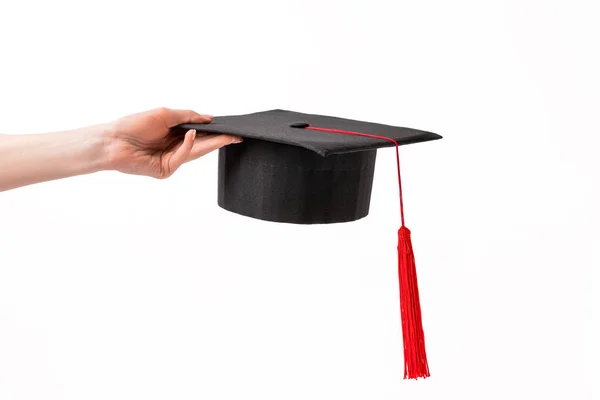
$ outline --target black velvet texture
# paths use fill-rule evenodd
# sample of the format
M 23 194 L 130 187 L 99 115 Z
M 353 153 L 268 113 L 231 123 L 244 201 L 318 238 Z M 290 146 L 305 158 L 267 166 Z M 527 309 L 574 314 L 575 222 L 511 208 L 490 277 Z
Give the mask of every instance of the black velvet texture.
M 303 224 L 322 224 L 354 221 L 368 215 L 374 171 L 376 150 L 329 156 L 324 157 L 303 148 L 250 139 L 246 139 L 243 143 L 222 148 L 219 154 L 218 205 L 225 209 L 246 216 L 269 221 Z

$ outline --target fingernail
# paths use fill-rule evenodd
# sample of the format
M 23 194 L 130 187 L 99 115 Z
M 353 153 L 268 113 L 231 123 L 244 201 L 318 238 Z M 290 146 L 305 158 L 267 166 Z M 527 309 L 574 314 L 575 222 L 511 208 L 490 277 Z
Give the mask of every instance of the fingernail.
M 243 142 L 243 139 L 240 137 L 234 137 L 232 140 L 231 144 L 235 144 Z
M 213 119 L 215 117 L 211 116 L 213 115 L 203 114 L 203 116 L 209 119 Z
M 192 131 L 191 129 L 191 134 L 192 140 L 195 140 L 197 131 L 194 128 Z

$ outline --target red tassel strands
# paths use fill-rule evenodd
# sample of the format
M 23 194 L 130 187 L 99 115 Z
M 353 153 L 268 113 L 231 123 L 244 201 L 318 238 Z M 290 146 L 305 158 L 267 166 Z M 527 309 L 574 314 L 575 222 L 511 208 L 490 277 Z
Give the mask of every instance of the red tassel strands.
M 410 379 L 425 378 L 430 376 L 425 347 L 424 332 L 422 326 L 422 320 L 414 254 L 412 246 L 410 230 L 403 225 L 398 232 L 398 268 L 400 295 L 401 314 L 404 350 L 404 379 Z
M 404 352 L 404 379 L 410 379 L 425 378 L 430 376 L 425 348 L 425 344 L 421 313 L 415 261 L 411 239 L 411 231 L 405 227 L 404 220 L 403 199 L 400 172 L 400 162 L 398 144 L 395 140 L 387 137 L 343 130 L 306 126 L 305 129 L 319 131 L 338 133 L 384 140 L 394 143 L 396 150 L 396 156 L 399 191 L 401 223 L 401 227 L 398 232 L 398 269 L 401 317 Z

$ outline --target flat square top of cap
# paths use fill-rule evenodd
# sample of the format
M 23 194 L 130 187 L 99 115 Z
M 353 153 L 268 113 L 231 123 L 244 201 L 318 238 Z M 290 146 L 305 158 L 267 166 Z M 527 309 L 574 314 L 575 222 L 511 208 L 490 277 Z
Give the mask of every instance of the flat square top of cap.
M 394 145 L 391 141 L 330 132 L 316 131 L 302 128 L 307 126 L 330 129 L 335 129 L 387 137 L 395 140 L 401 145 L 441 139 L 440 135 L 426 131 L 334 117 L 301 113 L 283 110 L 271 110 L 251 114 L 215 117 L 210 124 L 182 124 L 179 128 L 190 129 L 196 129 L 198 133 L 228 134 L 306 148 L 323 156 L 375 149 Z

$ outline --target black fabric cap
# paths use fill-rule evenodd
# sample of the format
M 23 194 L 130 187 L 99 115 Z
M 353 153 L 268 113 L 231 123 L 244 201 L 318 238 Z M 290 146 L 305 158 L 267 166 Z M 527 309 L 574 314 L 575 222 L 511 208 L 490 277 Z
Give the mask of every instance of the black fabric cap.
M 222 133 L 283 144 L 302 147 L 313 151 L 322 156 L 374 149 L 392 146 L 391 142 L 366 138 L 333 133 L 312 131 L 300 129 L 308 125 L 318 127 L 353 131 L 388 137 L 397 141 L 401 145 L 440 139 L 440 135 L 425 131 L 327 116 L 306 114 L 283 110 L 273 110 L 242 115 L 216 117 L 209 125 L 195 124 L 185 124 L 180 127 L 207 133 Z
M 229 134 L 244 137 L 244 142 L 222 148 L 219 152 L 218 203 L 222 208 L 246 216 L 271 221 L 304 224 L 332 223 L 353 221 L 368 216 L 377 148 L 393 146 L 392 141 L 305 129 L 309 127 L 344 130 L 386 137 L 396 140 L 399 145 L 435 140 L 442 137 L 434 133 L 412 129 L 326 116 L 306 114 L 282 110 L 272 110 L 252 114 L 216 117 L 210 124 L 184 124 L 179 128 L 196 129 L 198 133 Z

